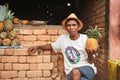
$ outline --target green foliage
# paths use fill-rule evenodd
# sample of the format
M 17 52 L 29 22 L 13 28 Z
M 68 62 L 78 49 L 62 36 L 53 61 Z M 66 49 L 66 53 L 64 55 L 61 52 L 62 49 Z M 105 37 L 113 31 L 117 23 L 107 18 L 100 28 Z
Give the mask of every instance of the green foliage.
M 13 15 L 15 14 L 12 12 L 13 11 L 9 9 L 9 4 L 7 3 L 4 5 L 0 5 L 0 21 L 4 21 L 6 19 L 12 20 L 14 17 Z
M 14 14 L 15 13 L 10 10 L 8 10 L 5 16 L 6 19 L 13 20 L 14 16 L 13 17 Z
M 97 25 L 95 25 L 95 27 L 90 26 L 89 29 L 87 29 L 85 33 L 86 33 L 89 38 L 101 38 L 102 36 Z

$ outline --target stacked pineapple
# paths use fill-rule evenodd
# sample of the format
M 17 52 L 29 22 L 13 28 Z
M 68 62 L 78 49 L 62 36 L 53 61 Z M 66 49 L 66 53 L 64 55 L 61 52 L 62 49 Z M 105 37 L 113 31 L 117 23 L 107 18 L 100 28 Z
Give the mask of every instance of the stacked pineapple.
M 86 49 L 92 51 L 96 51 L 97 50 L 99 46 L 98 41 L 98 39 L 102 37 L 102 36 L 97 25 L 95 27 L 91 27 L 84 33 L 87 33 L 88 38 L 86 42 Z
M 3 19 L 0 23 L 3 25 L 0 25 L 0 46 L 19 46 L 20 44 L 20 42 L 18 38 L 17 39 L 17 35 L 18 31 L 13 28 L 13 22 L 14 14 L 10 9 L 9 11 L 8 6 L 4 6 L 0 5 L 0 8 L 4 10 L 2 11 L 5 11 L 3 15 L 2 13 Z

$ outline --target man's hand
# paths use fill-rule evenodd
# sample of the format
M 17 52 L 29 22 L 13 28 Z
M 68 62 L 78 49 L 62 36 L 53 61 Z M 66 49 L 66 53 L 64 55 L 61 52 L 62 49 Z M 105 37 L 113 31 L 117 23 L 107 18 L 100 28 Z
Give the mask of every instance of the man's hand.
M 38 49 L 38 46 L 35 46 L 28 48 L 28 52 L 27 50 L 28 54 L 30 54 L 30 55 L 35 53 Z
M 87 53 L 90 54 L 88 53 L 95 54 L 97 52 L 97 48 L 94 49 L 90 48 L 86 48 Z
M 95 59 L 95 55 L 97 52 L 97 48 L 93 49 L 91 48 L 87 49 L 86 47 L 86 51 L 88 54 L 88 62 L 90 63 L 94 63 Z

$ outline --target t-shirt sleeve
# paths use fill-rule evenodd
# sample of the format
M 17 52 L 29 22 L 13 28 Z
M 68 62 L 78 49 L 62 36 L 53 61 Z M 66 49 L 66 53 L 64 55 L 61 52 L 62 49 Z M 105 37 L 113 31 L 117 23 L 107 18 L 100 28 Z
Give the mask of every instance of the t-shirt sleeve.
M 61 47 L 60 43 L 61 41 L 60 36 L 56 41 L 51 44 L 52 48 L 55 52 L 61 52 Z
M 88 38 L 87 34 L 86 36 L 85 34 L 85 44 Z
M 84 34 L 82 36 L 82 40 L 84 44 L 83 46 L 84 46 L 85 49 L 87 38 L 88 40 L 88 36 Z

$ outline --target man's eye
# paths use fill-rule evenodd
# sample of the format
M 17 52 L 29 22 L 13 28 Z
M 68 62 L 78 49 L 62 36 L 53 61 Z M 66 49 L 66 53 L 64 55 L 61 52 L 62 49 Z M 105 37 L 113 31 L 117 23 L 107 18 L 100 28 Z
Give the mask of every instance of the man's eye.
M 77 24 L 68 24 L 65 26 L 77 26 Z
M 72 26 L 76 26 L 76 24 L 72 24 Z
M 67 24 L 66 26 L 72 26 L 68 24 Z

